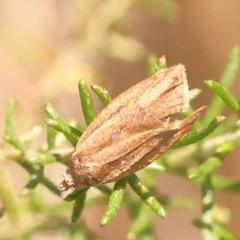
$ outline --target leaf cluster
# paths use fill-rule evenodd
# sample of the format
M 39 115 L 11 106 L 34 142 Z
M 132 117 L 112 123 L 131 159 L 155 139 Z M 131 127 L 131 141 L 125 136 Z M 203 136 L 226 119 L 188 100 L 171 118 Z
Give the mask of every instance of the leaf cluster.
M 135 239 L 138 235 L 142 239 L 149 237 L 154 238 L 152 219 L 152 212 L 165 219 L 166 213 L 164 207 L 187 208 L 193 204 L 193 199 L 176 196 L 163 197 L 156 192 L 156 184 L 153 175 L 169 172 L 183 176 L 201 187 L 202 215 L 193 223 L 202 229 L 202 239 L 238 239 L 228 229 L 229 215 L 225 208 L 221 208 L 215 201 L 214 196 L 215 190 L 240 192 L 240 182 L 215 173 L 215 170 L 219 168 L 226 157 L 238 146 L 240 137 L 240 122 L 239 118 L 240 110 L 240 104 L 237 98 L 231 94 L 230 90 L 235 78 L 239 62 L 239 48 L 235 47 L 231 52 L 220 82 L 209 80 L 205 81 L 206 85 L 216 94 L 210 104 L 202 120 L 197 121 L 190 132 L 184 135 L 176 144 L 173 151 L 160 158 L 140 173 L 142 180 L 135 174 L 116 182 L 111 189 L 111 185 L 101 185 L 96 187 L 104 196 L 99 195 L 89 196 L 90 187 L 72 192 L 62 202 L 50 206 L 36 190 L 37 185 L 41 185 L 60 198 L 60 193 L 57 187 L 44 173 L 46 165 L 59 163 L 68 165 L 72 153 L 83 130 L 76 122 L 67 123 L 48 102 L 45 107 L 45 120 L 47 127 L 47 141 L 37 150 L 33 148 L 33 144 L 43 130 L 44 126 L 38 125 L 22 136 L 16 136 L 15 132 L 16 116 L 16 103 L 14 99 L 10 99 L 7 104 L 5 132 L 4 141 L 1 147 L 0 168 L 0 196 L 4 206 L 0 211 L 1 215 L 7 214 L 11 222 L 19 222 L 22 217 L 22 211 L 28 207 L 34 213 L 45 212 L 46 217 L 40 223 L 21 227 L 23 239 L 27 239 L 41 230 L 55 231 L 57 225 L 59 229 L 65 230 L 72 239 L 77 236 L 81 239 L 96 239 L 96 235 L 89 232 L 85 225 L 81 224 L 81 231 L 76 223 L 79 219 L 84 208 L 95 205 L 100 201 L 104 201 L 108 198 L 107 208 L 100 222 L 101 227 L 109 224 L 116 215 L 121 205 L 124 204 L 132 218 L 132 222 L 127 235 L 127 239 Z M 28 196 L 29 200 L 25 206 L 19 203 L 10 184 L 7 170 L 4 163 L 7 160 L 11 160 L 22 167 L 29 176 L 29 180 L 21 191 L 20 196 L 24 197 Z M 96 115 L 91 96 L 85 82 L 80 80 L 78 86 L 82 109 L 87 126 L 91 123 Z M 106 107 L 112 99 L 107 90 L 94 84 L 92 89 Z M 71 219 L 74 224 L 70 223 L 60 214 L 71 207 L 69 202 L 73 202 Z M 221 114 L 227 105 L 236 115 L 226 118 Z M 160 70 L 166 68 L 166 58 L 161 58 L 155 69 Z M 194 89 L 189 92 L 191 101 L 201 93 L 200 89 Z M 67 140 L 71 146 L 63 152 L 58 148 Z M 156 61 L 155 57 L 151 55 L 149 69 L 153 69 Z M 12 231 L 6 239 L 17 239 L 17 233 Z M 195 110 L 191 108 L 184 114 L 185 118 Z M 51 217 L 52 223 L 48 222 Z M 0 228 L 0 232 L 5 231 Z M 136 194 L 135 198 L 132 192 Z

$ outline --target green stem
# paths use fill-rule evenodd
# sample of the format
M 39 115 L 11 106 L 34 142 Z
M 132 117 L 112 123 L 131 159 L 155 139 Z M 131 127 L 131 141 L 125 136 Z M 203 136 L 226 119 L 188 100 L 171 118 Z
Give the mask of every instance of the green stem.
M 14 195 L 12 188 L 10 185 L 10 180 L 8 176 L 8 173 L 5 168 L 2 159 L 0 159 L 0 196 L 5 206 L 9 217 L 12 222 L 16 222 L 19 216 L 19 211 L 15 196 Z
M 207 175 L 201 185 L 202 205 L 202 220 L 204 224 L 202 230 L 202 234 L 203 240 L 205 240 L 216 239 L 214 238 L 213 229 L 213 206 L 214 202 L 213 193 L 213 189 L 211 181 L 211 177 L 209 174 L 208 177 Z

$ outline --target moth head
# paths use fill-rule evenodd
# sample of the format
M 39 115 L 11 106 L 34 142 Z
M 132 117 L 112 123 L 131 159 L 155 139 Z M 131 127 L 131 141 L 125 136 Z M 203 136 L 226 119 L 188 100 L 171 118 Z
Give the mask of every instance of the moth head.
M 62 192 L 68 190 L 70 188 L 75 189 L 74 186 L 75 185 L 74 182 L 72 175 L 67 172 L 66 172 L 62 174 L 64 179 L 62 182 L 61 184 L 60 182 L 59 189 Z
M 89 181 L 89 177 L 81 171 L 81 169 L 76 168 L 75 164 L 73 163 L 68 167 L 67 171 L 62 174 L 64 179 L 60 184 L 59 186 L 59 190 L 62 192 L 67 190 L 71 188 L 73 190 L 78 190 L 87 187 L 88 187 L 92 184 Z

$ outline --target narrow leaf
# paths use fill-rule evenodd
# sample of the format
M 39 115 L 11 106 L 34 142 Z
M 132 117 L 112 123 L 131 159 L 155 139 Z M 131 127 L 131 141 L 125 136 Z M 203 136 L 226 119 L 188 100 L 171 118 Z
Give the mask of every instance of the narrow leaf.
M 59 196 L 61 195 L 59 190 L 53 182 L 45 176 L 42 176 L 41 181 L 42 184 L 49 190 L 56 195 Z
M 136 175 L 137 174 L 133 174 L 127 179 L 129 179 L 128 181 L 131 187 L 134 191 L 149 207 L 158 215 L 163 218 L 165 218 L 165 210 L 155 197 L 151 195 L 148 189 L 141 183 Z
M 127 182 L 127 178 L 123 178 L 115 183 L 114 188 L 110 196 L 106 212 L 104 214 L 101 220 L 101 225 L 99 226 L 105 226 L 114 218 L 117 213 L 118 209 L 119 209 L 124 195 Z
M 205 84 L 217 94 L 232 110 L 239 114 L 240 114 L 240 106 L 239 102 L 236 98 L 235 96 L 234 96 L 221 85 L 218 83 L 214 81 L 210 80 L 206 81 L 205 80 Z
M 64 122 L 60 120 L 49 119 L 45 119 L 46 124 L 50 127 L 51 127 L 60 132 L 64 134 L 65 136 L 73 146 L 77 146 L 76 145 L 78 141 L 79 137 L 82 134 L 76 129 L 75 129 L 71 126 Z
M 189 174 L 189 178 L 201 178 L 207 176 L 220 166 L 223 160 L 226 156 L 228 154 L 233 150 L 235 145 L 234 144 L 233 142 L 226 142 L 217 148 L 216 153 L 205 162 L 202 164 L 196 169 Z
M 81 103 L 82 109 L 85 119 L 87 125 L 89 125 L 94 119 L 96 115 L 93 104 L 91 96 L 85 82 L 86 81 L 80 80 L 78 84 L 79 91 Z
M 73 210 L 72 214 L 71 219 L 73 223 L 77 221 L 79 218 L 83 209 L 86 197 L 86 193 L 84 194 L 83 194 L 77 198 L 74 204 Z
M 175 144 L 174 148 L 177 148 L 191 144 L 193 144 L 205 138 L 213 132 L 225 118 L 226 117 L 221 116 L 217 116 L 219 117 L 214 118 L 209 124 L 201 128 L 190 132 L 186 134 Z
M 163 55 L 164 56 L 160 57 L 155 67 L 155 72 L 167 69 L 167 64 L 166 57 Z
M 30 194 L 36 187 L 41 181 L 41 179 L 43 175 L 44 168 L 41 166 L 42 167 L 37 166 L 39 167 L 35 167 L 36 170 L 34 174 L 32 174 L 30 180 L 27 184 L 22 190 L 20 194 L 20 196 L 25 196 Z
M 148 76 L 151 76 L 155 74 L 156 72 L 156 65 L 158 61 L 158 57 L 154 54 L 152 54 L 148 56 L 147 61 Z
M 203 91 L 197 88 L 189 90 L 189 101 L 191 101 L 195 99 L 195 98 Z
M 70 143 L 74 146 L 77 144 L 78 140 L 82 133 L 75 128 L 71 126 L 63 120 L 63 119 L 49 103 L 47 105 L 46 103 L 45 111 L 47 118 L 45 121 L 49 127 L 53 128 L 58 131 L 64 134 L 66 138 L 70 141 Z
M 228 61 L 221 78 L 219 82 L 226 90 L 230 90 L 236 76 L 237 71 L 239 63 L 239 49 L 238 47 L 234 47 L 231 52 L 230 52 Z M 208 109 L 205 114 L 204 121 L 204 123 L 209 122 L 209 121 L 212 117 L 213 116 L 221 115 L 222 111 L 225 106 L 224 102 L 223 102 L 216 96 L 215 96 L 210 104 Z
M 212 177 L 212 183 L 214 188 L 217 189 L 227 191 L 233 191 L 240 192 L 240 182 L 238 181 L 233 180 L 226 177 L 214 175 Z
M 112 100 L 108 92 L 105 88 L 103 88 L 97 85 L 92 85 L 92 87 L 91 85 L 92 89 L 97 95 L 101 101 L 104 105 L 105 106 L 107 106 L 111 101 Z
M 14 138 L 15 136 L 15 127 L 16 109 L 16 103 L 14 98 L 12 98 L 8 100 L 7 105 L 6 113 L 5 126 L 5 136 L 7 136 L 11 138 Z
M 107 195 L 110 195 L 112 192 L 112 190 L 107 186 L 103 184 L 101 185 L 96 186 L 97 189 L 103 193 Z
M 137 239 L 137 238 L 141 236 L 141 234 L 142 234 L 147 232 L 149 237 L 149 234 L 153 231 L 151 231 L 153 227 L 152 222 L 152 213 L 146 205 L 140 204 L 138 214 L 137 212 L 137 216 L 135 216 L 131 225 L 128 231 L 127 236 L 127 240 Z M 151 237 L 150 239 L 152 239 Z
M 67 196 L 64 198 L 64 201 L 70 202 L 77 199 L 78 198 L 86 193 L 89 189 L 90 188 L 82 188 L 84 189 L 77 190 L 71 193 Z

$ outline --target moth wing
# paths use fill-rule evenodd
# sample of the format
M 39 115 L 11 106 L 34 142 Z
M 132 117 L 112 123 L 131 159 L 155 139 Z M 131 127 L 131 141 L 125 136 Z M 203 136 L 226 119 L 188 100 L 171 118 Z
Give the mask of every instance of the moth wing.
M 180 123 L 178 121 L 168 122 L 167 119 L 171 115 L 185 110 L 189 102 L 186 76 L 183 65 L 178 65 L 165 71 L 163 71 L 156 75 L 136 85 L 124 95 L 128 97 L 128 93 L 133 99 L 127 99 L 128 101 L 119 107 L 117 112 L 116 112 L 100 125 L 99 122 L 102 122 L 105 117 L 109 115 L 109 109 L 111 110 L 111 104 L 101 112 L 97 119 L 93 121 L 93 126 L 99 125 L 93 132 L 92 124 L 86 129 L 87 134 L 82 136 L 78 143 L 76 152 L 74 154 L 74 160 L 78 155 L 80 163 L 87 164 L 100 163 L 104 164 L 119 158 L 123 156 L 155 135 L 157 135 L 164 131 L 178 128 Z M 121 101 L 122 95 L 116 99 Z
M 202 114 L 206 107 L 202 107 L 196 111 L 190 116 L 182 121 L 178 129 L 177 129 L 163 133 L 163 138 L 158 138 L 154 137 L 150 139 L 146 142 L 138 147 L 128 154 L 123 157 L 112 162 L 107 163 L 94 172 L 95 175 L 92 177 L 105 180 L 101 183 L 116 181 L 133 173 L 145 167 L 151 163 L 163 154 L 173 146 L 188 130 L 191 126 Z
M 115 124 L 119 117 L 123 116 L 126 112 L 130 113 L 134 117 L 134 112 L 137 107 L 146 108 L 151 107 L 153 112 L 158 111 L 158 117 L 160 117 L 162 113 L 161 110 L 166 103 L 175 101 L 177 103 L 176 107 L 177 112 L 181 112 L 188 107 L 188 88 L 185 70 L 185 68 L 181 63 L 165 70 L 157 72 L 156 74 L 149 78 L 145 80 L 140 82 L 127 90 L 118 96 L 106 107 L 100 112 L 96 118 L 88 127 L 79 140 L 76 148 L 78 149 L 87 138 L 88 138 L 103 125 L 107 123 L 111 122 Z M 173 88 L 177 90 L 172 94 L 173 99 L 169 97 L 165 99 L 161 99 L 163 95 Z M 154 106 L 153 103 L 158 105 Z M 178 96 L 178 99 L 175 97 Z
M 77 155 L 81 164 L 92 165 L 95 163 L 97 165 L 104 164 L 115 160 L 123 156 L 145 142 L 152 137 L 160 134 L 165 131 L 165 127 L 166 123 L 160 122 L 158 124 L 154 124 L 154 128 L 150 129 L 145 129 L 138 132 L 139 128 L 128 128 L 122 125 L 120 127 L 118 124 L 114 126 L 120 129 L 113 132 L 109 132 L 109 134 L 104 136 L 101 133 L 97 134 L 97 133 L 87 139 L 81 146 L 82 148 L 77 150 L 73 155 L 73 158 L 76 160 Z M 181 122 L 179 119 L 168 124 L 168 131 L 180 128 L 179 127 Z M 111 127 L 109 130 L 111 131 Z
M 81 146 L 79 146 L 73 157 L 79 156 L 79 160 L 83 164 L 87 164 L 92 165 L 93 163 L 100 164 L 104 164 L 115 160 L 123 156 L 148 140 L 154 136 L 160 135 L 162 132 L 174 130 L 179 128 L 181 124 L 182 120 L 176 120 L 170 121 L 167 117 L 159 119 L 158 114 L 155 114 L 156 109 L 154 113 L 140 111 L 142 112 L 138 114 L 143 117 L 136 119 L 138 120 L 133 121 L 134 116 L 130 113 L 122 116 L 123 120 L 114 121 L 114 125 L 110 122 L 105 123 L 83 142 Z

